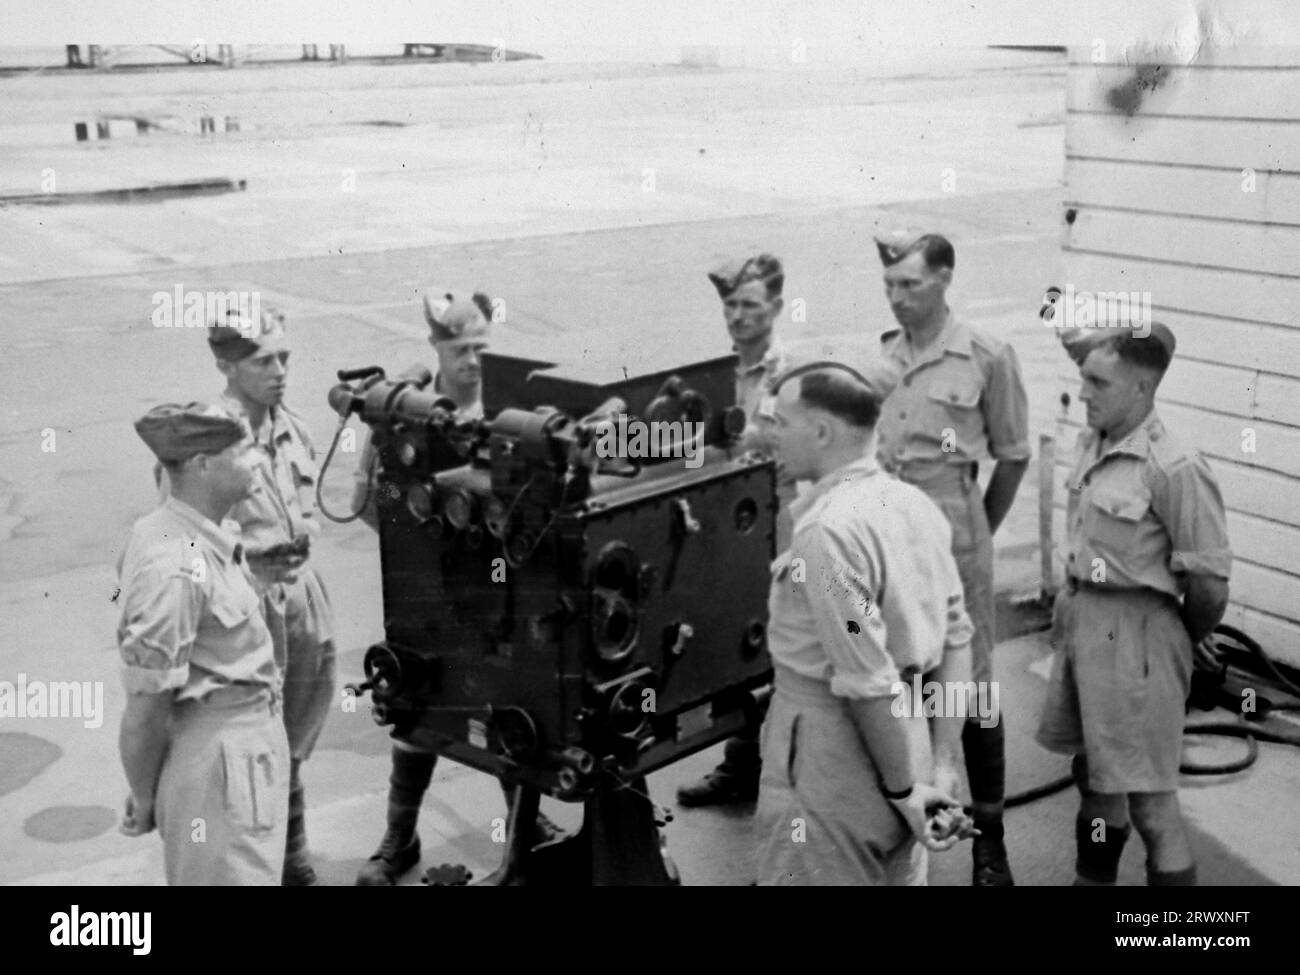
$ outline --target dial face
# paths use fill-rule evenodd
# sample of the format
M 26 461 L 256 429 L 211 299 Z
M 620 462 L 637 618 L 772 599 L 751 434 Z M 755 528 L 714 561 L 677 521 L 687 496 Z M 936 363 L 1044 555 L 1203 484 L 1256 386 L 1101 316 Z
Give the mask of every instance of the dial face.
M 427 484 L 416 484 L 409 489 L 406 496 L 406 505 L 409 512 L 417 522 L 423 523 L 431 520 L 436 512 L 435 498 L 431 489 Z
M 505 538 L 508 533 L 507 514 L 507 505 L 500 498 L 492 497 L 485 506 L 484 513 L 484 519 L 487 529 L 494 537 Z
M 472 507 L 470 498 L 464 493 L 458 491 L 452 493 L 445 499 L 444 508 L 444 513 L 449 523 L 458 530 L 465 528 L 471 520 Z
M 396 452 L 398 460 L 401 465 L 407 467 L 414 466 L 418 458 L 418 449 L 414 442 L 408 439 L 402 441 L 398 444 Z

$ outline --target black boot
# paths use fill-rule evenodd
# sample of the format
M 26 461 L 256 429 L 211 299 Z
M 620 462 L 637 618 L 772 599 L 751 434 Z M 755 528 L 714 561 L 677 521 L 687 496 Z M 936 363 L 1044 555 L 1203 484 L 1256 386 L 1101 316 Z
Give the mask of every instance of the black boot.
M 420 806 L 436 766 L 437 754 L 394 747 L 392 753 L 392 768 L 388 801 L 387 829 L 378 848 L 358 873 L 356 884 L 362 886 L 393 886 L 399 877 L 417 864 L 420 857 L 420 842 L 416 830 Z
M 698 782 L 678 788 L 677 797 L 679 804 L 686 807 L 751 803 L 757 799 L 761 768 L 758 741 L 754 738 L 747 735 L 729 739 L 724 746 L 724 762 Z
M 976 826 L 982 834 L 973 838 L 973 861 L 972 886 L 1014 886 L 1014 880 L 1010 869 L 1004 841 L 1003 821 L 999 818 L 984 820 L 976 819 Z
M 972 886 L 1013 886 L 1014 882 L 1004 842 L 1004 831 L 1001 811 L 1005 788 L 1005 732 L 1001 722 L 985 728 L 979 721 L 968 720 L 963 728 L 962 736 L 966 770 L 975 809 L 974 824 L 982 834 L 974 838 L 972 846 L 973 867 Z M 996 807 L 996 813 L 981 813 L 981 807 Z

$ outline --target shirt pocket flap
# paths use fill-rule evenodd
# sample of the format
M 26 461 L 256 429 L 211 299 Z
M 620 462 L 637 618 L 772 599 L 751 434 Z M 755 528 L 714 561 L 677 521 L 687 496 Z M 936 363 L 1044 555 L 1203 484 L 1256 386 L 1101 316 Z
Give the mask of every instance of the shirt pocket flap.
M 1091 505 L 1105 515 L 1111 518 L 1130 523 L 1138 523 L 1149 508 L 1149 498 L 1142 496 L 1110 491 L 1094 493 L 1090 499 Z
M 248 620 L 259 608 L 259 600 L 251 588 L 244 592 L 225 592 L 213 597 L 210 603 L 211 612 L 222 625 L 229 629 L 233 629 Z
M 982 387 L 971 378 L 964 378 L 956 382 L 939 384 L 928 393 L 928 398 L 932 401 L 946 406 L 964 409 L 973 409 L 978 407 L 982 392 Z

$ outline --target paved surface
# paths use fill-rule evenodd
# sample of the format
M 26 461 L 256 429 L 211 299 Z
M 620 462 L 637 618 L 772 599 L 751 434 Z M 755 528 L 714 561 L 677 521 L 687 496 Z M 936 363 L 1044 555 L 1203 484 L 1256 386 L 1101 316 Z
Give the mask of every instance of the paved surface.
M 807 320 L 783 322 L 783 334 L 872 336 L 891 325 L 870 236 L 875 227 L 919 221 L 945 229 L 959 250 L 953 305 L 971 321 L 1016 343 L 1030 388 L 1035 432 L 1051 429 L 1060 352 L 1035 317 L 1043 286 L 1059 279 L 1062 70 L 1049 59 L 996 60 L 904 79 L 871 79 L 866 72 L 752 73 L 647 66 L 589 69 L 539 64 L 339 69 L 323 88 L 320 71 L 46 79 L 0 79 L 0 131 L 21 144 L 0 167 L 0 193 L 36 192 L 50 169 L 61 191 L 217 176 L 248 179 L 246 193 L 144 205 L 0 208 L 0 328 L 5 333 L 0 432 L 0 679 L 103 681 L 106 713 L 97 729 L 75 719 L 0 719 L 0 881 L 24 883 L 160 883 L 157 839 L 127 840 L 113 829 L 124 786 L 115 749 L 122 699 L 114 662 L 114 566 L 127 526 L 153 505 L 149 458 L 129 422 L 158 400 L 214 394 L 219 385 L 200 330 L 152 328 L 153 293 L 176 288 L 257 290 L 289 312 L 295 344 L 289 397 L 324 441 L 334 424 L 323 397 L 336 368 L 377 363 L 394 370 L 427 358 L 415 289 L 429 282 L 482 287 L 508 302 L 495 347 L 525 354 L 554 351 L 665 365 L 727 351 L 715 297 L 702 272 L 719 258 L 763 247 L 787 261 L 787 304 L 802 298 Z M 1252 829 L 1252 810 L 1284 807 L 1296 794 L 1300 772 L 1288 750 L 1268 745 L 1254 770 L 1184 790 L 1206 881 L 1300 883 L 1300 824 L 1271 815 L 1272 833 Z M 388 744 L 363 707 L 333 715 L 307 772 L 311 843 L 326 882 L 347 884 L 382 832 Z M 443 762 L 423 809 L 424 863 L 464 862 L 481 875 L 499 856 L 490 821 L 504 813 L 494 783 L 471 770 Z M 365 528 L 330 526 L 314 555 L 336 601 L 343 679 L 359 677 L 363 648 L 381 636 L 376 542 Z M 679 811 L 667 834 L 686 883 L 747 883 L 750 823 L 742 812 Z M 999 649 L 1015 789 L 1059 775 L 1062 765 L 1027 739 L 1042 686 L 1041 642 L 1029 636 Z M 1009 814 L 1014 864 L 1023 882 L 1060 883 L 1071 879 L 1073 800 L 1065 794 Z M 241 118 L 241 132 L 205 140 L 181 132 L 72 144 L 72 121 L 108 110 Z M 998 541 L 999 588 L 1011 593 L 1037 590 L 1037 516 L 1032 473 Z M 714 748 L 650 777 L 651 795 L 661 803 L 718 759 Z M 964 853 L 935 860 L 934 883 L 966 883 Z M 345 508 L 349 471 L 329 473 L 326 502 Z M 546 801 L 556 821 L 575 827 L 581 810 Z M 1125 857 L 1124 880 L 1141 882 L 1138 845 Z

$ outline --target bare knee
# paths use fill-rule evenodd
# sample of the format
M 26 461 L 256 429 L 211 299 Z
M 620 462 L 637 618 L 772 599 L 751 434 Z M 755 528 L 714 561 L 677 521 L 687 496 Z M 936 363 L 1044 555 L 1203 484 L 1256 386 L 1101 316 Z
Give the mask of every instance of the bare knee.
M 1161 792 L 1159 793 L 1130 793 L 1128 797 L 1130 813 L 1135 827 L 1144 835 L 1151 833 L 1163 833 L 1173 830 L 1181 830 L 1181 816 L 1176 792 Z

